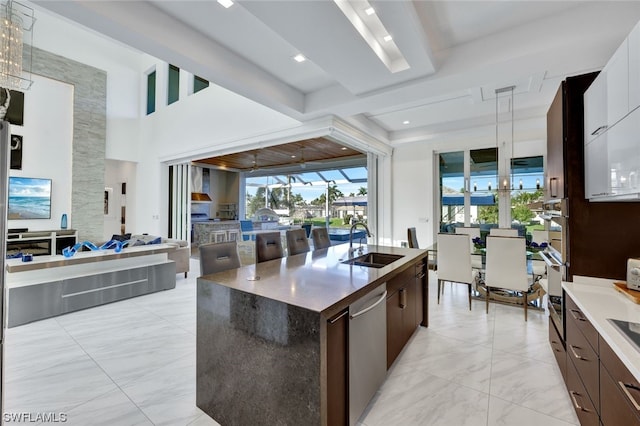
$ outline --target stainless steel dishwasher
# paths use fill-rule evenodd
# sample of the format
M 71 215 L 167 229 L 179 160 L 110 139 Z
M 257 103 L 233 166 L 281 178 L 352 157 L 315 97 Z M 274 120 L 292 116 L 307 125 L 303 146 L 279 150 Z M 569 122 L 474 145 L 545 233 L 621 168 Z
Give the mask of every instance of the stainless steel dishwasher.
M 386 282 L 349 306 L 349 425 L 354 426 L 371 399 L 384 381 L 386 376 L 386 294 Z

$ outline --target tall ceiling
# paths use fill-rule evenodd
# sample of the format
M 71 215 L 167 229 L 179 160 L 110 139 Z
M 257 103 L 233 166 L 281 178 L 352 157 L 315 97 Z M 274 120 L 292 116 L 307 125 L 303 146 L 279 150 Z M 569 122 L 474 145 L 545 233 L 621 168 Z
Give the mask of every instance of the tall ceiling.
M 495 117 L 495 89 L 515 85 L 514 111 L 517 120 L 534 122 L 530 135 L 539 136 L 544 130 L 543 118 L 560 83 L 567 76 L 600 69 L 640 18 L 640 1 L 424 1 L 270 0 L 239 1 L 226 9 L 214 0 L 181 1 L 163 0 L 139 1 L 39 1 L 34 3 L 133 47 L 192 72 L 241 95 L 302 121 L 333 115 L 366 128 L 392 144 L 437 138 L 445 134 L 493 124 Z M 341 10 L 345 3 L 365 21 L 363 10 L 370 5 L 375 9 L 376 23 L 383 25 L 409 66 L 406 70 L 391 72 Z M 292 59 L 299 52 L 308 59 L 300 64 Z

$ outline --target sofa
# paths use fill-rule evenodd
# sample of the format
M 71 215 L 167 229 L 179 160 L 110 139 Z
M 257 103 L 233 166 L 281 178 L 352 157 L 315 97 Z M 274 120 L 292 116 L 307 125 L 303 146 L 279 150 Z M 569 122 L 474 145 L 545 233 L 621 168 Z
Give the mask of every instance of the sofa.
M 176 250 L 168 253 L 168 259 L 175 261 L 176 270 L 176 274 L 180 273 L 184 273 L 185 279 L 190 269 L 190 256 L 191 252 L 189 244 L 186 240 L 168 239 L 162 238 L 162 244 L 176 245 Z
M 176 274 L 183 273 L 186 278 L 190 269 L 189 261 L 191 252 L 189 244 L 186 240 L 171 239 L 153 236 L 146 234 L 126 234 L 124 235 L 113 235 L 111 240 L 129 241 L 129 246 L 135 246 L 153 244 L 165 244 L 175 246 L 176 250 L 168 253 L 168 259 L 175 261 L 176 270 Z

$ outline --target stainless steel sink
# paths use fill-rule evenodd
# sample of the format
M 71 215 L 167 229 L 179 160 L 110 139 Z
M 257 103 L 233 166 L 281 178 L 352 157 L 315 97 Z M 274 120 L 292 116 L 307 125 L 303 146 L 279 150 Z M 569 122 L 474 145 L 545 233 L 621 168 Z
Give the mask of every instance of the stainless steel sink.
M 340 263 L 352 265 L 369 267 L 376 268 L 381 268 L 405 256 L 402 255 L 397 255 L 384 253 L 373 252 L 350 259 L 346 260 Z

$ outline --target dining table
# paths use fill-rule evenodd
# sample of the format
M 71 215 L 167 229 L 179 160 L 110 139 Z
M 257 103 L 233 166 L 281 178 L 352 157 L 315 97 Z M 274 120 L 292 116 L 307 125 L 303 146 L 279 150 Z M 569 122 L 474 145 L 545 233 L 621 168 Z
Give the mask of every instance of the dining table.
M 544 268 L 546 264 L 544 257 L 541 253 L 545 250 L 531 250 L 528 246 L 525 254 L 526 256 L 527 274 L 531 275 L 535 284 L 536 282 L 536 275 L 540 276 L 544 274 L 539 273 L 539 268 Z M 482 274 L 486 261 L 486 255 L 487 249 L 475 246 L 470 255 L 481 257 L 483 268 L 479 270 Z M 425 248 L 427 249 L 429 262 L 433 262 L 437 266 L 437 242 Z M 543 306 L 540 299 L 539 306 Z M 427 275 L 427 284 L 429 279 L 428 274 Z M 541 294 L 544 294 L 544 290 Z

